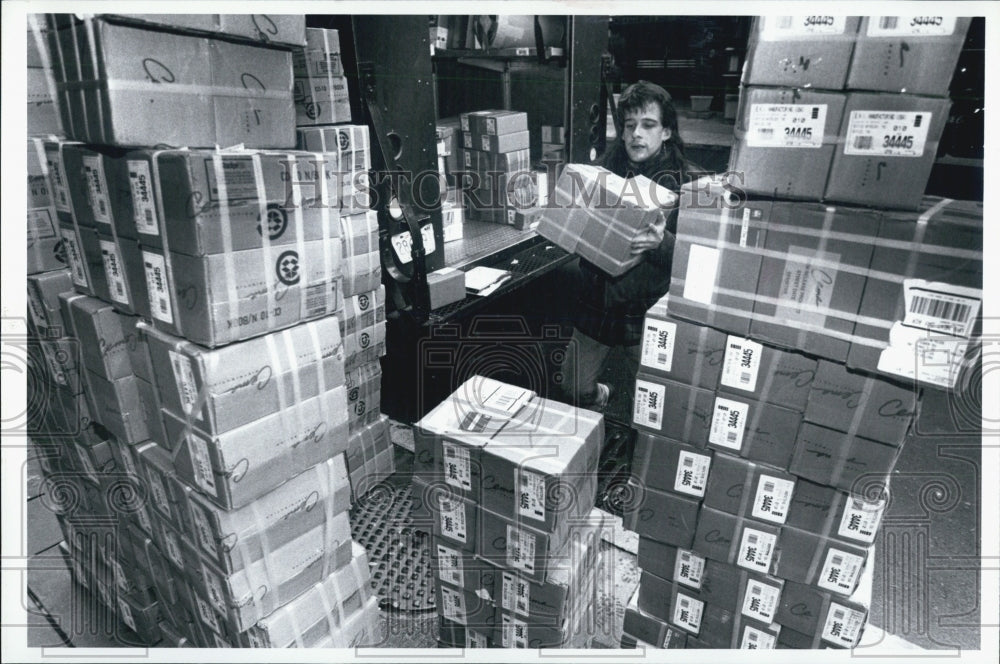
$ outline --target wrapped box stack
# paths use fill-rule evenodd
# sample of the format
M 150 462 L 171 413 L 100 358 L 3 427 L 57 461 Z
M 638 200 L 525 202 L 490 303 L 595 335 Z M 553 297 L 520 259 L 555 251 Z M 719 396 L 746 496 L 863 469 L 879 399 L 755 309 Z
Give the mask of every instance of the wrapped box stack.
M 265 32 L 248 16 L 103 15 L 84 19 L 49 14 L 47 36 L 65 135 L 29 139 L 29 228 L 37 229 L 28 248 L 31 391 L 45 395 L 46 408 L 32 415 L 31 438 L 44 450 L 43 472 L 68 488 L 59 514 L 75 579 L 95 592 L 145 643 L 207 647 L 345 647 L 379 642 L 379 620 L 365 550 L 351 539 L 350 502 L 394 469 L 386 418 L 380 415 L 380 356 L 384 354 L 385 314 L 375 215 L 357 194 L 370 163 L 367 127 L 348 125 L 295 129 L 293 50 L 308 44 L 303 18 L 272 17 Z M 100 526 L 114 529 L 115 537 L 100 538 Z M 134 113 L 136 103 L 156 112 Z
M 949 101 L 943 98 L 967 25 L 960 19 L 931 25 L 901 17 L 835 18 L 767 17 L 756 22 L 748 60 L 729 179 L 697 181 L 682 188 L 671 291 L 647 313 L 639 372 L 635 384 L 633 424 L 639 431 L 625 525 L 639 533 L 640 586 L 625 616 L 625 644 L 669 648 L 851 648 L 861 640 L 869 606 L 862 576 L 871 562 L 894 468 L 924 392 L 952 386 L 977 352 L 982 296 L 982 204 L 923 197 Z M 897 55 L 905 39 L 906 62 Z
M 469 379 L 421 420 L 415 428 L 414 507 L 415 528 L 431 534 L 431 552 L 439 618 L 439 640 L 444 646 L 525 648 L 580 647 L 588 637 L 587 620 L 593 620 L 595 591 L 606 572 L 599 549 L 602 532 L 610 527 L 609 517 L 594 508 L 598 457 L 603 438 L 603 416 L 542 398 L 527 390 L 477 376 Z

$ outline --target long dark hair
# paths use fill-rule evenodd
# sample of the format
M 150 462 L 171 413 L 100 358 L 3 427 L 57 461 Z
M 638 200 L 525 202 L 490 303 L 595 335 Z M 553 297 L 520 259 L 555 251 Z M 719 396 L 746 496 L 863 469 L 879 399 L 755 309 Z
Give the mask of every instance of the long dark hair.
M 689 168 L 684 153 L 685 146 L 678 127 L 678 115 L 670 95 L 664 88 L 646 81 L 640 81 L 627 87 L 622 94 L 617 108 L 618 122 L 619 126 L 624 127 L 624 120 L 627 115 L 641 110 L 651 103 L 658 105 L 661 112 L 661 123 L 663 127 L 670 129 L 671 137 L 664 142 L 662 152 L 637 167 L 630 165 L 622 134 L 618 136 L 612 146 L 600 160 L 601 165 L 619 175 L 625 175 L 631 172 L 638 173 L 655 180 L 661 184 L 675 190 L 687 180 Z

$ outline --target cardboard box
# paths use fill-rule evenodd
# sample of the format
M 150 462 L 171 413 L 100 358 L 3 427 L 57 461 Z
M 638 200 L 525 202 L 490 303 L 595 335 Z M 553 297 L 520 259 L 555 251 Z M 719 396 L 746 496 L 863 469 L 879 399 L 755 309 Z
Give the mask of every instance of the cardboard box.
M 294 647 L 301 643 L 316 643 L 324 637 L 331 637 L 335 647 L 347 647 L 360 637 L 351 630 L 352 618 L 365 612 L 375 599 L 371 593 L 368 569 L 368 558 L 363 548 L 356 543 L 353 548 L 351 563 L 333 572 L 323 581 L 260 621 L 246 633 L 252 647 L 266 647 L 271 648 Z
M 295 120 L 297 126 L 321 125 L 351 122 L 352 118 L 347 77 L 340 75 L 312 75 L 301 77 L 297 75 L 294 82 L 293 91 L 296 115 Z
M 435 536 L 430 541 L 430 555 L 432 574 L 436 583 L 447 583 L 454 589 L 492 601 L 498 570 L 469 551 L 453 546 L 453 544 Z
M 476 503 L 452 494 L 450 490 L 439 483 L 430 486 L 423 496 L 431 514 L 431 533 L 443 543 L 470 553 L 476 553 L 476 542 L 478 509 Z
M 884 498 L 874 501 L 869 501 L 831 487 L 819 485 L 804 479 L 798 479 L 788 514 L 787 525 L 825 537 L 835 538 L 861 545 L 870 545 L 874 543 L 887 502 Z
M 749 332 L 767 227 L 771 222 L 773 204 L 769 201 L 748 201 L 745 197 L 735 198 L 730 194 L 740 186 L 720 179 L 704 178 L 681 188 L 668 311 L 671 315 L 746 337 Z
M 107 147 L 100 148 L 68 143 L 62 151 L 62 157 L 67 178 L 67 185 L 73 204 L 73 210 L 77 223 L 83 226 L 96 228 L 106 235 L 137 239 L 136 229 L 132 218 L 131 195 L 128 180 L 121 171 L 124 167 L 122 160 L 125 154 L 123 150 Z
M 640 371 L 636 378 L 634 405 L 632 422 L 638 429 L 663 436 L 668 435 L 702 450 L 707 444 L 712 425 L 715 397 L 713 392 L 690 386 L 660 377 L 655 377 Z
M 27 276 L 27 298 L 29 319 L 39 336 L 54 338 L 65 335 L 69 328 L 69 321 L 63 317 L 59 296 L 64 293 L 71 293 L 73 289 L 72 280 L 68 269 L 59 269 Z
M 602 417 L 591 411 L 576 408 L 554 400 L 535 398 L 527 401 L 502 430 L 491 437 L 481 452 L 482 473 L 481 504 L 483 508 L 524 521 L 541 530 L 552 533 L 561 529 L 563 521 L 571 521 L 589 513 L 594 504 L 597 488 L 597 469 L 604 432 Z M 506 386 L 507 395 L 522 395 L 523 389 Z
M 266 416 L 286 411 L 294 412 L 294 403 L 326 392 L 345 383 L 338 322 L 331 316 L 266 337 L 257 338 L 214 350 L 209 350 L 154 329 L 147 323 L 139 323 L 140 336 L 147 340 L 155 388 L 164 411 L 182 418 L 187 412 L 197 428 L 213 434 L 226 432 Z M 339 410 L 331 414 L 331 423 L 346 421 L 346 414 Z
M 566 616 L 556 624 L 535 618 L 525 619 L 501 608 L 497 609 L 497 629 L 499 646 L 505 648 L 574 648 L 575 637 L 579 637 L 580 626 L 588 620 L 593 607 L 595 571 L 591 568 L 586 575 L 586 580 L 578 581 L 579 585 Z M 589 633 L 582 636 L 589 642 Z
M 718 385 L 724 359 L 728 360 L 731 353 L 724 334 L 708 327 L 696 325 L 668 316 L 670 294 L 668 294 L 650 308 L 645 317 L 640 359 L 640 367 L 644 372 L 654 375 L 661 375 L 672 380 L 713 391 Z
M 226 575 L 242 570 L 252 562 L 269 556 L 279 547 L 318 526 L 327 523 L 332 516 L 350 508 L 350 492 L 346 467 L 343 455 L 338 455 L 284 482 L 274 490 L 262 495 L 254 503 L 235 510 L 221 510 L 190 486 L 184 485 L 184 499 L 180 504 L 185 514 L 184 522 L 190 525 L 190 534 L 201 556 Z
M 701 598 L 708 603 L 725 609 L 734 613 L 739 617 L 769 625 L 775 620 L 783 588 L 784 580 L 749 571 L 736 566 L 709 560 L 705 564 L 700 593 Z
M 378 361 L 359 365 L 345 373 L 345 387 L 347 391 L 347 403 L 349 432 L 352 434 L 377 420 L 379 416 L 380 404 L 382 371 Z
M 341 222 L 343 269 L 343 280 L 342 293 L 347 297 L 379 289 L 381 282 L 381 261 L 378 232 L 378 220 L 374 211 L 341 216 Z
M 446 267 L 430 273 L 427 276 L 429 306 L 433 310 L 464 300 L 466 296 L 465 285 L 465 272 L 456 268 Z
M 623 526 L 641 535 L 663 543 L 686 548 L 691 546 L 694 535 L 700 504 L 699 500 L 638 485 L 634 477 L 629 482 L 629 490 L 632 495 L 639 496 L 637 504 L 623 506 Z
M 498 635 L 494 616 L 492 620 L 484 616 L 483 624 L 473 627 L 462 625 L 439 614 L 438 621 L 438 641 L 440 646 L 448 648 L 491 648 L 496 647 L 495 637 Z
M 116 437 L 126 443 L 133 444 L 149 440 L 150 432 L 147 423 L 147 411 L 139 392 L 138 380 L 133 374 L 109 381 L 87 370 L 84 377 L 86 387 L 85 392 L 93 419 L 107 429 Z
M 742 178 L 741 188 L 746 192 L 770 197 L 815 200 L 822 199 L 837 143 L 845 102 L 845 94 L 806 89 L 746 87 L 741 89 L 740 105 L 735 128 L 735 139 L 728 169 Z
M 724 342 L 725 348 L 718 393 L 737 395 L 741 397 L 750 396 L 759 401 L 783 407 L 800 413 L 804 412 L 809 392 L 817 367 L 816 360 L 801 354 L 769 347 L 753 340 L 730 334 Z
M 376 419 L 358 430 L 350 434 L 346 455 L 352 495 L 352 500 L 358 500 L 376 485 L 387 479 L 395 470 L 389 421 L 386 416 L 377 414 Z
M 304 48 L 293 50 L 293 72 L 296 77 L 343 75 L 343 66 L 340 56 L 341 51 L 339 33 L 336 29 L 305 28 L 305 44 Z
M 731 564 L 763 574 L 773 574 L 781 553 L 778 547 L 781 528 L 776 526 L 728 514 L 703 505 L 700 512 L 693 546 L 693 550 L 704 557 L 724 563 Z
M 774 574 L 791 581 L 814 585 L 834 593 L 846 596 L 853 594 L 862 575 L 868 556 L 868 549 L 795 528 L 788 525 L 781 530 L 779 545 L 782 553 L 777 562 Z
M 795 582 L 789 581 L 785 585 L 778 611 L 777 622 L 789 631 L 793 630 L 805 636 L 815 636 L 820 641 L 833 646 L 850 648 L 856 646 L 860 640 L 867 618 L 868 612 L 866 608 L 856 602 L 842 599 L 820 589 Z
M 639 486 L 653 488 L 661 491 L 674 492 L 699 499 L 704 496 L 710 473 L 712 457 L 711 453 L 705 453 L 694 447 L 665 438 L 641 430 L 636 439 L 632 460 L 632 475 Z
M 251 148 L 266 147 L 286 148 L 294 145 L 291 54 L 287 51 L 219 40 L 123 26 L 99 19 L 50 32 L 50 50 L 56 57 L 53 65 L 64 131 L 71 137 L 93 143 L 125 146 L 166 144 L 196 147 L 228 146 L 241 143 Z M 135 113 L 135 109 L 153 104 L 157 112 Z M 133 65 L 144 58 L 145 68 Z
M 637 561 L 639 568 L 671 583 L 686 586 L 694 590 L 702 590 L 707 560 L 692 551 L 662 543 L 652 538 L 640 536 L 638 546 Z
M 368 125 L 355 125 L 343 124 L 338 126 L 300 127 L 296 130 L 298 149 L 310 152 L 337 153 L 341 171 L 345 173 L 367 172 L 371 168 L 369 134 Z M 346 180 L 342 189 L 342 198 L 341 209 L 353 212 L 366 212 L 371 206 L 367 204 L 359 205 L 357 200 L 353 200 L 347 195 L 350 189 Z
M 773 225 L 768 230 L 749 336 L 757 340 L 841 362 L 846 359 L 854 321 L 859 307 L 865 279 L 864 273 L 871 263 L 872 239 L 879 224 L 877 212 L 802 202 L 774 204 Z
M 111 301 L 116 310 L 124 314 L 134 314 L 148 319 L 152 317 L 151 312 L 142 254 L 138 241 L 122 237 L 116 239 L 98 232 L 98 239 Z
M 270 151 L 248 150 L 224 152 L 204 150 L 146 150 L 128 152 L 120 168 L 128 179 L 123 185 L 130 194 L 124 205 L 132 208 L 135 227 L 144 245 L 190 256 L 207 256 L 262 248 L 266 245 L 262 228 L 267 230 L 266 244 L 277 252 L 279 247 L 293 249 L 298 242 L 340 238 L 342 234 L 340 216 L 340 165 L 338 152 Z
M 504 175 L 510 176 L 522 174 L 527 175 L 531 174 L 531 165 L 530 150 L 525 148 L 503 153 L 489 152 L 483 150 L 462 148 L 460 157 L 461 163 L 465 170 L 479 174 L 482 185 L 488 187 L 489 180 Z
M 870 16 L 862 18 L 853 58 L 847 79 L 847 87 L 851 89 L 883 91 L 946 97 L 954 70 L 972 18 L 953 17 Z
M 377 290 L 342 299 L 343 305 L 336 316 L 340 324 L 340 329 L 344 347 L 344 364 L 347 371 L 351 370 L 361 364 L 375 362 L 385 354 L 385 287 L 380 285 Z
M 114 20 L 143 25 L 163 26 L 172 30 L 202 32 L 231 36 L 263 44 L 291 46 L 302 46 L 305 42 L 306 30 L 303 16 L 269 14 L 104 14 L 100 16 Z
M 226 432 L 212 435 L 197 429 L 187 430 L 185 420 L 163 409 L 166 438 L 172 449 L 177 451 L 175 462 L 179 474 L 220 506 L 231 509 L 243 506 L 308 468 L 345 451 L 348 441 L 344 387 L 338 386 L 316 396 L 297 401 L 296 405 Z
M 154 521 L 164 520 L 179 528 L 185 528 L 187 524 L 185 509 L 185 499 L 183 486 L 174 471 L 172 459 L 166 450 L 153 442 L 147 442 L 134 446 L 135 466 L 142 479 L 147 490 L 147 504 Z M 160 546 L 166 549 L 166 543 L 160 542 Z
M 767 16 L 754 19 L 741 81 L 742 85 L 760 85 L 837 90 L 843 89 L 848 72 L 860 17 L 828 16 Z
M 42 139 L 29 139 L 27 143 L 27 268 L 29 274 L 61 269 L 66 265 L 65 256 L 59 245 L 60 236 L 57 230 L 57 218 L 49 182 L 48 164 Z
M 27 120 L 27 135 L 41 136 L 62 134 L 63 132 L 58 110 L 55 106 L 49 81 L 51 70 L 31 68 L 26 69 Z
M 908 432 L 916 410 L 916 390 L 880 378 L 852 372 L 841 365 L 821 360 L 810 392 L 804 418 L 808 422 L 896 446 L 901 445 Z
M 951 100 L 895 94 L 852 92 L 847 95 L 840 131 L 842 146 L 837 145 L 824 195 L 827 200 L 884 208 L 918 209 L 938 151 L 938 143 L 948 119 Z
M 802 415 L 789 409 L 720 392 L 715 398 L 711 418 L 711 429 L 708 442 L 709 446 L 782 469 L 787 468 L 792 456 L 797 433 L 802 421 Z
M 900 448 L 810 424 L 805 422 L 800 429 L 789 471 L 798 476 L 818 483 L 835 487 L 849 493 L 856 493 L 873 482 L 885 485 L 898 459 Z
M 796 478 L 788 473 L 723 453 L 714 454 L 712 471 L 704 499 L 704 505 L 733 515 L 757 519 L 780 525 L 786 523 L 796 484 Z
M 64 319 L 69 325 L 66 333 L 77 339 L 82 355 L 82 367 L 104 379 L 112 381 L 137 374 L 136 367 L 141 373 L 146 349 L 139 344 L 136 328 L 138 321 L 136 317 L 126 316 L 114 311 L 110 305 L 95 298 L 67 292 L 59 295 Z
M 496 609 L 494 603 L 475 594 L 462 589 L 453 587 L 446 583 L 442 582 L 435 585 L 435 590 L 439 615 L 448 621 L 454 622 L 467 627 L 473 627 L 480 631 L 488 631 L 494 623 Z
M 683 649 L 686 645 L 687 637 L 685 633 L 677 628 L 671 627 L 667 623 L 644 611 L 638 607 L 638 593 L 634 593 L 624 613 L 622 648 L 626 647 L 625 642 L 626 636 L 654 647 L 668 649 Z
M 983 277 L 983 208 L 981 203 L 924 197 L 918 213 L 883 212 L 877 238 L 874 242 L 872 264 L 880 267 L 880 271 L 868 275 L 847 363 L 850 368 L 883 372 L 946 388 L 952 388 L 957 381 L 963 346 L 968 347 L 967 340 L 979 336 Z M 918 344 L 930 335 L 955 335 L 958 360 L 947 353 L 938 353 L 939 360 L 916 362 Z
M 565 144 L 565 136 L 564 127 L 560 126 L 555 126 L 541 125 L 541 139 L 542 143 L 546 143 Z
M 503 136 L 528 131 L 528 116 L 526 112 L 507 110 L 489 110 L 481 112 L 461 115 L 460 120 L 463 131 L 470 132 L 478 143 L 483 137 Z M 466 127 L 465 119 L 468 119 L 468 127 Z
M 612 277 L 623 274 L 641 261 L 643 256 L 632 256 L 630 247 L 632 239 L 655 228 L 663 228 L 666 221 L 665 211 L 676 205 L 677 196 L 669 190 L 642 176 L 628 179 L 622 178 L 600 167 L 573 163 L 564 169 L 556 184 L 555 195 L 541 215 L 537 233 L 569 252 L 578 254 Z
M 444 201 L 441 206 L 443 231 L 444 237 L 443 241 L 446 243 L 464 238 L 463 228 L 464 224 L 464 209 L 461 204 L 449 201 Z M 449 197 L 453 194 L 450 189 Z
M 719 649 L 732 647 L 731 638 L 734 629 L 737 616 L 731 611 L 706 603 L 701 622 L 701 629 L 696 638 L 689 635 L 688 646 L 692 648 L 698 648 Z
M 706 609 L 706 604 L 695 591 L 672 584 L 643 570 L 640 580 L 638 594 L 638 608 L 661 620 L 690 634 L 697 636 L 701 630 Z

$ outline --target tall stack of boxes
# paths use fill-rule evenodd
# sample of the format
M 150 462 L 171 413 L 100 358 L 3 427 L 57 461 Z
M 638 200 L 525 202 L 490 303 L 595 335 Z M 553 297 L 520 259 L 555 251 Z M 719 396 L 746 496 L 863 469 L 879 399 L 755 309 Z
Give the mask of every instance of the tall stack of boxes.
M 525 212 L 537 204 L 537 192 L 534 173 L 531 168 L 530 143 L 527 114 L 523 112 L 504 110 L 486 110 L 460 114 L 462 149 L 460 167 L 472 181 L 459 184 L 465 197 L 466 210 L 470 219 L 505 224 L 523 230 L 531 223 L 531 215 Z
M 356 194 L 370 163 L 367 128 L 349 125 L 304 130 L 296 144 L 291 47 L 306 45 L 304 20 L 278 16 L 265 32 L 239 17 L 204 15 L 190 24 L 154 17 L 49 15 L 48 37 L 68 140 L 52 137 L 29 142 L 31 219 L 45 213 L 58 225 L 69 269 L 53 269 L 59 250 L 41 245 L 29 267 L 29 315 L 38 343 L 29 349 L 37 391 L 51 397 L 32 427 L 49 455 L 43 467 L 52 481 L 68 481 L 77 499 L 61 515 L 75 577 L 96 592 L 144 642 L 219 647 L 354 646 L 378 641 L 378 614 L 364 549 L 352 541 L 348 513 L 352 496 L 393 471 L 387 419 L 379 414 L 379 358 L 384 352 L 384 304 L 375 215 Z M 85 545 L 98 516 L 116 528 L 115 549 L 89 552 Z M 145 80 L 127 66 L 141 47 L 146 58 Z M 154 105 L 158 112 L 134 114 L 131 104 Z M 239 94 L 216 96 L 230 81 Z M 182 145 L 186 148 L 136 148 L 160 144 Z M 244 143 L 234 150 L 207 146 Z
M 596 470 L 603 433 L 603 416 L 538 397 L 533 392 L 475 375 L 418 422 L 415 432 L 414 516 L 416 529 L 431 533 L 431 557 L 437 597 L 441 644 L 454 647 L 498 647 L 521 648 L 566 647 L 586 637 L 586 618 L 593 615 L 595 591 L 604 569 L 599 547 L 602 532 L 609 527 L 602 513 L 593 509 L 596 490 Z
M 982 205 L 922 196 L 949 104 L 944 95 L 968 21 L 911 17 L 765 17 L 754 25 L 729 176 L 695 182 L 682 188 L 671 290 L 647 315 L 632 420 L 639 433 L 627 526 L 639 532 L 640 587 L 626 614 L 625 643 L 673 648 L 849 648 L 858 644 L 867 620 L 868 598 L 858 589 L 879 530 L 893 468 L 910 431 L 922 386 L 950 388 L 976 346 L 982 290 Z

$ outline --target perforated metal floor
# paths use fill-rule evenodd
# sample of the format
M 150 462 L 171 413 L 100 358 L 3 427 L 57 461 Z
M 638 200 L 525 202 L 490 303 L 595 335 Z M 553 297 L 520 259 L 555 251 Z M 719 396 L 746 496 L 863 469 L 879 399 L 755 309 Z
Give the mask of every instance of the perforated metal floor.
M 352 537 L 367 549 L 371 566 L 373 590 L 379 598 L 382 610 L 416 612 L 433 611 L 435 607 L 434 585 L 432 581 L 429 550 L 429 535 L 415 531 L 410 513 L 412 503 L 411 488 L 408 478 L 394 477 L 378 485 L 357 502 L 351 513 Z

